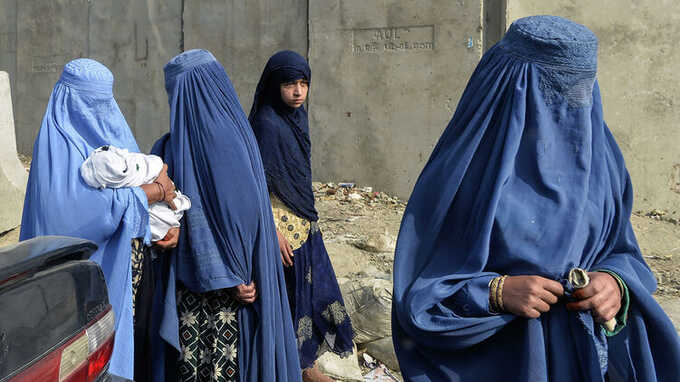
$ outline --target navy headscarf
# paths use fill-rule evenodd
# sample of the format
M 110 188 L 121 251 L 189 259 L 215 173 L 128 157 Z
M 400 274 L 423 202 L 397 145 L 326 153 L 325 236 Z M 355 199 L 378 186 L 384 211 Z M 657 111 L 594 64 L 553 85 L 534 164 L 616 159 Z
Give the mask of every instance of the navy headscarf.
M 295 337 L 288 304 L 282 267 L 278 254 L 278 244 L 261 160 L 255 138 L 232 85 L 223 67 L 210 52 L 203 50 L 190 50 L 175 57 L 164 67 L 170 111 L 170 132 L 156 142 L 152 151 L 164 158 L 169 167 L 168 173 L 175 183 L 192 201 L 192 207 L 184 216 L 177 248 L 169 255 L 170 269 L 165 299 L 165 305 L 160 332 L 164 339 L 179 350 L 178 326 L 175 296 L 175 281 L 179 280 L 192 291 L 200 293 L 255 282 L 258 294 L 256 301 L 239 309 L 239 372 L 242 381 L 293 381 L 301 378 Z
M 88 186 L 80 175 L 80 166 L 91 153 L 100 146 L 111 145 L 139 153 L 137 144 L 113 96 L 113 76 L 109 69 L 97 61 L 82 58 L 74 60 L 66 64 L 59 80 L 54 87 L 34 147 L 23 213 L 20 239 L 24 240 L 43 235 L 64 235 L 88 239 L 96 243 L 99 248 L 90 258 L 101 265 L 107 284 L 109 296 L 115 315 L 116 332 L 113 353 L 109 369 L 112 374 L 131 380 L 133 376 L 134 360 L 131 259 L 132 238 L 144 238 L 147 244 L 150 237 L 146 195 L 139 187 L 98 189 Z
M 504 380 L 529 381 L 603 381 L 605 371 L 611 380 L 676 380 L 680 372 L 680 346 L 674 327 L 652 296 L 656 281 L 641 255 L 630 222 L 633 192 L 622 154 L 603 119 L 600 94 L 596 79 L 597 38 L 587 28 L 556 16 L 535 16 L 514 21 L 503 40 L 485 54 L 471 78 L 454 115 L 417 182 L 405 212 L 398 240 L 394 269 L 393 338 L 404 378 L 415 381 Z M 537 275 L 562 282 L 572 267 L 616 272 L 626 283 L 631 300 L 627 325 L 619 334 L 604 340 L 600 326 L 595 324 L 589 312 L 568 312 L 560 302 L 536 319 L 526 319 L 507 314 L 493 314 L 489 312 L 488 282 L 497 275 Z
M 297 215 L 311 221 L 318 221 L 318 215 L 314 205 L 314 196 L 312 188 L 311 159 L 311 145 L 307 113 L 303 106 L 292 108 L 284 103 L 280 94 L 280 84 L 300 79 L 311 81 L 311 70 L 306 60 L 300 55 L 292 51 L 280 51 L 271 57 L 267 63 L 257 86 L 249 118 L 259 145 L 269 190 Z

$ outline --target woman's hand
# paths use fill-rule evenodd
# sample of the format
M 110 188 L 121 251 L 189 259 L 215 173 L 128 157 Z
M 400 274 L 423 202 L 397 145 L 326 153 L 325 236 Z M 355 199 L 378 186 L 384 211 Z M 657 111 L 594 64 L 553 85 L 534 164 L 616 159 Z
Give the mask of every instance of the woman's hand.
M 162 169 L 158 176 L 154 181 L 155 184 L 157 182 L 163 193 L 161 200 L 165 202 L 169 205 L 171 209 L 176 210 L 176 206 L 175 206 L 173 201 L 176 196 L 174 182 L 168 177 L 167 172 L 168 167 L 167 164 L 164 164 Z
M 591 282 L 586 287 L 576 290 L 572 295 L 580 301 L 568 303 L 566 306 L 568 310 L 577 311 L 583 311 L 590 310 L 596 322 L 603 324 L 615 317 L 621 308 L 621 292 L 617 281 L 613 276 L 605 272 L 587 272 Z
M 563 287 L 559 282 L 538 276 L 509 276 L 505 279 L 502 294 L 502 298 L 505 311 L 521 317 L 532 318 L 538 318 L 541 314 L 549 311 L 552 304 L 555 304 L 564 293 Z
M 257 296 L 256 286 L 254 281 L 247 285 L 243 284 L 228 289 L 228 290 L 232 297 L 238 301 L 243 304 L 249 304 L 254 302 Z
M 179 233 L 180 231 L 179 227 L 172 227 L 168 232 L 163 239 L 152 243 L 158 247 L 162 250 L 168 250 L 176 247 L 178 243 Z
M 294 254 L 291 246 L 287 240 L 282 233 L 277 230 L 277 235 L 280 249 L 281 257 L 283 265 L 288 267 L 293 266 L 293 260 Z

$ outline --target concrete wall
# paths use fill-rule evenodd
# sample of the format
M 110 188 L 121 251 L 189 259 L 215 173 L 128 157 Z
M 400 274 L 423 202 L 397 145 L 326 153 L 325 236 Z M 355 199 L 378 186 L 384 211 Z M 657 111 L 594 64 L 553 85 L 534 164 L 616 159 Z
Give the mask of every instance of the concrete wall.
M 223 65 L 231 79 L 246 113 L 248 115 L 257 83 L 268 58 L 279 50 L 288 49 L 296 51 L 306 57 L 307 51 L 307 1 L 292 0 L 185 0 L 184 15 L 184 49 L 202 48 L 210 50 Z
M 547 13 L 565 16 L 590 27 L 600 37 L 600 78 L 606 117 L 626 156 L 636 190 L 636 209 L 662 208 L 672 211 L 680 200 L 680 128 L 680 109 L 676 104 L 680 91 L 680 78 L 676 75 L 680 54 L 673 43 L 680 38 L 680 2 L 673 0 L 604 0 L 597 2 L 581 0 L 375 0 L 0 0 L 0 69 L 9 72 L 13 91 L 18 151 L 29 155 L 49 96 L 64 63 L 76 57 L 91 56 L 109 66 L 116 76 L 115 95 L 143 150 L 148 150 L 157 137 L 167 131 L 168 113 L 162 67 L 171 57 L 185 49 L 201 47 L 211 50 L 226 67 L 247 113 L 252 101 L 252 93 L 267 58 L 278 49 L 292 49 L 310 57 L 313 75 L 309 105 L 313 151 L 314 176 L 316 180 L 353 181 L 407 197 L 434 144 L 450 119 L 464 87 L 483 51 L 500 39 L 510 21 L 526 15 Z
M 453 1 L 448 0 L 406 1 L 387 0 L 378 2 L 361 0 L 310 1 L 309 15 L 310 61 L 312 72 L 310 103 L 310 126 L 313 145 L 313 167 L 315 179 L 349 181 L 373 186 L 407 197 L 441 133 L 451 118 L 459 97 L 480 57 L 482 49 L 482 5 L 480 1 Z
M 0 0 L 0 69 L 9 71 L 15 98 L 15 121 L 17 132 L 17 144 L 19 152 L 30 155 L 49 97 L 65 63 L 77 57 L 90 57 L 100 61 L 111 69 L 115 77 L 114 92 L 128 122 L 143 149 L 148 149 L 161 132 L 167 130 L 168 116 L 167 98 L 163 85 L 162 65 L 180 51 L 181 33 L 181 2 L 160 0 L 52 0 L 48 1 Z
M 227 69 L 244 106 L 249 108 L 256 83 L 268 57 L 279 49 L 293 49 L 307 54 L 307 1 L 283 0 L 259 0 L 255 1 L 221 0 L 0 0 L 0 69 L 9 72 L 15 97 L 15 117 L 18 152 L 30 155 L 49 97 L 65 63 L 77 57 L 91 57 L 108 66 L 115 75 L 114 91 L 116 99 L 137 139 L 142 150 L 149 150 L 154 141 L 168 130 L 169 113 L 164 85 L 163 67 L 168 60 L 183 50 L 201 47 L 211 50 Z
M 680 213 L 680 107 L 678 103 L 680 99 L 680 52 L 677 48 L 680 37 L 680 2 L 673 0 L 603 0 L 597 1 L 575 0 L 507 0 L 507 24 L 520 17 L 538 14 L 551 14 L 565 17 L 585 25 L 599 37 L 598 77 L 603 99 L 604 116 L 623 152 L 632 179 L 635 192 L 635 208 L 641 210 L 664 209 L 678 217 Z

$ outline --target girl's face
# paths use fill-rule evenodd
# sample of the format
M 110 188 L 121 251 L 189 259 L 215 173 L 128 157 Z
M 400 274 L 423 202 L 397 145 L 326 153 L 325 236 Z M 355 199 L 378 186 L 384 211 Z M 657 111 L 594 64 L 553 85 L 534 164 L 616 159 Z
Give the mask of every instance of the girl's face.
M 308 93 L 309 86 L 309 82 L 303 78 L 296 80 L 280 84 L 280 92 L 283 102 L 287 105 L 292 108 L 297 108 L 301 106 L 305 101 Z

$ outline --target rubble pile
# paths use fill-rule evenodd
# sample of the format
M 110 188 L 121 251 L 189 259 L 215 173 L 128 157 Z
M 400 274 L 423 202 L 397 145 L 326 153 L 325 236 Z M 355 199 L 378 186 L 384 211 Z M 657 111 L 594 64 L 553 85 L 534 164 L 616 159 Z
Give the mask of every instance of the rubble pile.
M 391 196 L 384 192 L 373 191 L 373 188 L 369 186 L 365 187 L 358 187 L 353 183 L 324 183 L 314 182 L 313 187 L 316 199 L 319 200 L 333 200 L 337 201 L 342 205 L 360 203 L 369 208 L 382 207 L 389 206 L 395 209 L 404 209 L 405 203 L 397 197 Z
M 357 351 L 350 362 L 332 356 L 324 356 L 318 361 L 321 370 L 336 380 L 349 381 L 386 381 L 401 380 L 398 363 L 394 351 L 391 334 L 392 271 L 397 234 L 406 203 L 397 197 L 383 192 L 374 191 L 372 187 L 359 187 L 353 183 L 322 183 L 314 182 L 313 187 L 320 218 L 319 222 L 326 246 L 334 268 L 347 310 L 353 322 Z M 368 363 L 359 361 L 366 359 L 375 360 Z M 356 375 L 364 375 L 359 380 Z

